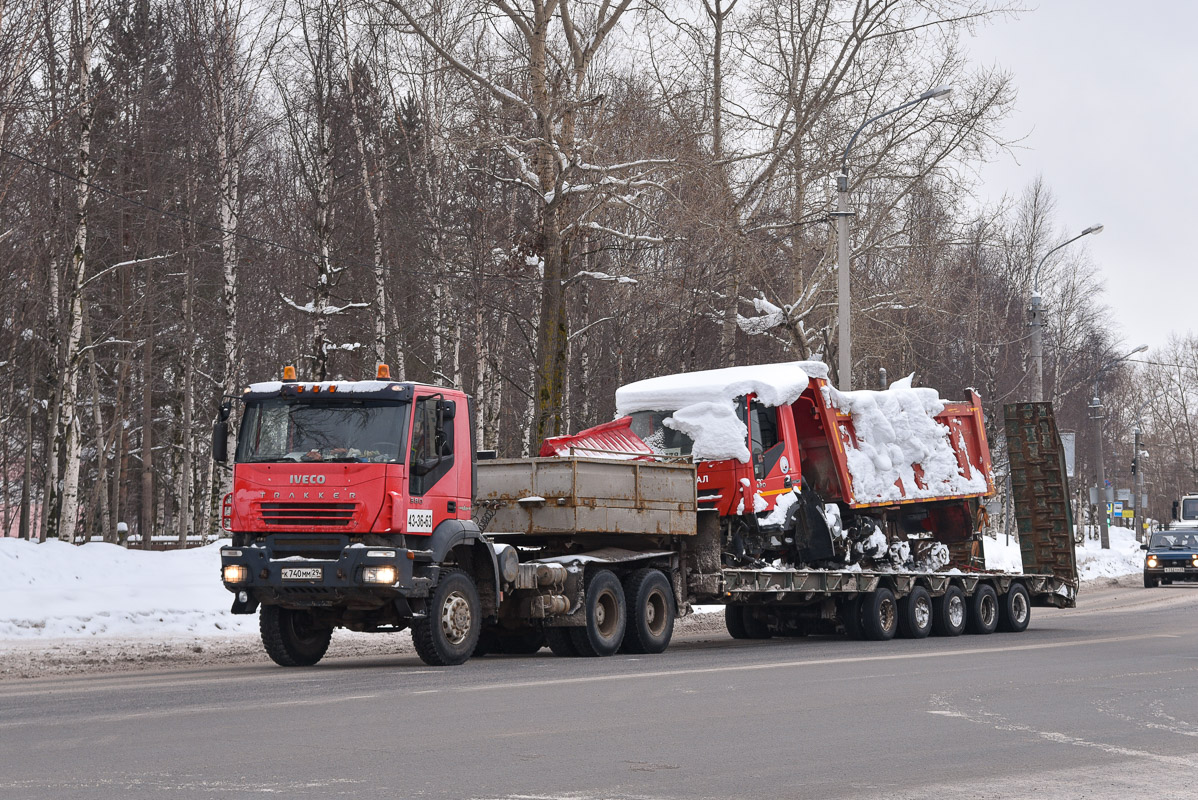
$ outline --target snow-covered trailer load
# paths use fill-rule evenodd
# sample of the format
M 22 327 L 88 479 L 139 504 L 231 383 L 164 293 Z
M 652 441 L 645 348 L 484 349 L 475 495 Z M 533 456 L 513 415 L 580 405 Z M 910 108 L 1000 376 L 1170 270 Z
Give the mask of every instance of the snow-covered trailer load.
M 616 396 L 619 420 L 586 431 L 546 440 L 539 455 L 603 457 L 643 461 L 664 458 L 693 458 L 696 464 L 699 508 L 717 512 L 736 565 L 751 565 L 763 561 L 822 567 L 883 564 L 896 567 L 924 564 L 937 568 L 947 563 L 949 549 L 969 550 L 981 498 L 994 492 L 994 485 L 979 396 L 972 392 L 969 402 L 947 403 L 933 389 L 912 387 L 908 377 L 885 391 L 840 392 L 828 383 L 822 362 L 793 362 L 705 371 L 649 379 L 620 388 Z

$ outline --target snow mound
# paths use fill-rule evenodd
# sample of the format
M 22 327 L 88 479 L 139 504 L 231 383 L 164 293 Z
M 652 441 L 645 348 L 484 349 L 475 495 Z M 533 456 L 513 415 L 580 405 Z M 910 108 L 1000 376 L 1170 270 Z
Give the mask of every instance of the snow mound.
M 223 635 L 231 633 L 254 633 L 258 624 L 255 616 L 234 616 L 229 612 L 233 597 L 221 584 L 219 544 L 194 549 L 157 552 L 127 550 L 104 542 L 76 546 L 55 540 L 39 543 L 0 537 L 0 639 L 42 639 L 105 636 Z
M 697 460 L 716 460 L 735 459 L 746 463 L 750 456 L 746 445 L 747 429 L 744 422 L 738 418 L 734 400 L 753 393 L 762 404 L 773 407 L 794 403 L 809 385 L 809 376 L 826 377 L 827 366 L 819 362 L 784 362 L 774 364 L 734 367 L 650 378 L 621 387 L 616 392 L 617 417 L 643 411 L 671 411 L 674 415 L 662 421 L 664 425 L 687 434 L 694 442 L 692 453 Z
M 1084 542 L 1076 546 L 1076 555 L 1079 578 L 1083 581 L 1093 580 L 1098 578 L 1117 577 L 1143 573 L 1145 556 L 1136 540 L 1134 530 L 1115 527 L 1110 527 L 1109 532 L 1110 549 L 1102 550 L 1100 541 L 1087 536 Z
M 824 386 L 825 399 L 831 406 L 852 415 L 857 447 L 846 447 L 846 460 L 851 477 L 854 503 L 869 503 L 918 498 L 983 494 L 988 490 L 985 474 L 976 469 L 968 479 L 962 474 L 949 439 L 949 428 L 934 419 L 947 405 L 933 388 L 913 388 L 911 375 L 881 391 L 865 390 L 842 392 L 830 386 Z M 918 464 L 922 470 L 923 487 L 917 485 L 914 468 Z M 904 491 L 900 490 L 895 481 L 901 481 Z

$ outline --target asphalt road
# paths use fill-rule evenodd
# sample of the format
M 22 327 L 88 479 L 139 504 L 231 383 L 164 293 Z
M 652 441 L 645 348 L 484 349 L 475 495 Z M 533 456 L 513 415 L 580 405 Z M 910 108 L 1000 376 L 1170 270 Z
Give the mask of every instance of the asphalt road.
M 1198 585 L 1155 589 L 1109 588 L 1085 593 L 1077 611 L 1036 610 L 1026 633 L 870 644 L 826 637 L 737 643 L 723 635 L 684 638 L 660 656 L 562 660 L 551 656 L 485 658 L 454 669 L 429 669 L 414 658 L 332 659 L 306 671 L 246 665 L 0 683 L 0 798 L 226 798 L 245 797 L 682 799 L 799 798 L 1194 797 L 1198 792 Z

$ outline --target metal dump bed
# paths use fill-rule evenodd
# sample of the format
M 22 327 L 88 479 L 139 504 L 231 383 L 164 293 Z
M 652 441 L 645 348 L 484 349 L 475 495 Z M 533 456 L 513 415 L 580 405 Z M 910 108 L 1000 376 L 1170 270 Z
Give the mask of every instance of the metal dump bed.
M 480 461 L 477 465 L 476 505 L 493 513 L 486 525 L 487 533 L 518 533 L 542 535 L 567 535 L 583 533 L 646 535 L 695 535 L 697 512 L 695 469 L 693 465 L 589 458 L 537 458 Z

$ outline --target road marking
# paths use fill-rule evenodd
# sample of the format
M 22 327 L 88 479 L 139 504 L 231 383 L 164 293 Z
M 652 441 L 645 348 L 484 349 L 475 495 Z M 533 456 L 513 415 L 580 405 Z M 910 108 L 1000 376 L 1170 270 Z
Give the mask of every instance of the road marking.
M 708 667 L 606 675 L 486 684 L 451 688 L 442 691 L 461 693 L 571 685 L 591 683 L 680 676 L 809 667 L 870 662 L 894 661 L 977 655 L 1085 646 L 1171 637 L 1166 634 L 1141 634 L 1132 636 L 1110 637 L 1064 642 L 953 650 L 940 652 L 926 652 L 832 658 Z
M 1198 768 L 1198 760 L 1179 756 L 1172 756 L 1089 740 L 1056 731 L 1040 730 L 1027 725 L 1011 722 L 999 715 L 987 712 L 981 712 L 973 715 L 947 707 L 943 709 L 934 709 L 927 712 L 932 715 L 963 719 L 972 723 L 990 727 L 996 730 L 1029 734 L 1056 743 L 1096 749 L 1114 755 L 1148 759 L 1164 764 L 1192 769 Z

